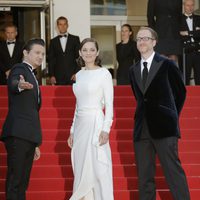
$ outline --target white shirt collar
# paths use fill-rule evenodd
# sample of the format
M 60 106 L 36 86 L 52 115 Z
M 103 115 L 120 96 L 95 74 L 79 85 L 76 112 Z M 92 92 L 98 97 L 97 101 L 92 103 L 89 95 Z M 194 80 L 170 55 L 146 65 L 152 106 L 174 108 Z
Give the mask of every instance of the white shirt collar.
M 25 61 L 23 61 L 23 63 L 27 64 L 31 67 L 28 68 L 32 71 L 34 70 L 33 66 L 29 63 Z
M 155 54 L 154 50 L 153 53 L 149 56 L 150 57 L 145 60 L 142 58 L 141 61 L 141 72 L 143 71 L 144 65 L 143 67 L 143 62 L 147 62 L 148 64 L 147 63 L 148 72 L 150 70 L 151 64 Z

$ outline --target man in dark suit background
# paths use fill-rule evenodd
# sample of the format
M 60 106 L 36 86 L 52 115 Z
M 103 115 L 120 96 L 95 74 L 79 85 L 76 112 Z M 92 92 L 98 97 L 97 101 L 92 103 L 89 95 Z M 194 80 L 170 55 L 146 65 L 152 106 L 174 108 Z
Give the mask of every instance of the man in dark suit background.
M 193 14 L 194 10 L 194 6 L 195 4 L 194 0 L 184 0 L 183 5 L 184 9 L 184 13 L 182 16 L 180 31 L 181 37 L 182 37 L 183 45 L 185 53 L 185 58 L 186 84 L 190 86 L 191 71 L 193 67 L 195 85 L 200 85 L 200 16 Z
M 7 83 L 7 78 L 9 74 L 10 70 L 13 66 L 14 64 L 19 63 L 22 61 L 22 57 L 23 55 L 22 51 L 24 44 L 25 43 L 16 39 L 17 35 L 17 27 L 14 25 L 10 24 L 5 27 L 5 34 L 6 40 L 0 42 L 0 85 L 6 85 Z
M 6 200 L 25 200 L 26 198 L 25 192 L 27 191 L 33 160 L 39 159 L 40 155 L 40 151 L 39 146 L 41 143 L 42 138 L 41 133 L 41 128 L 39 116 L 39 111 L 41 104 L 41 97 L 38 83 L 34 74 L 33 70 L 39 67 L 42 63 L 44 56 L 45 49 L 44 46 L 44 41 L 41 39 L 31 39 L 26 44 L 23 51 L 24 57 L 23 63 L 16 64 L 11 70 L 8 79 L 8 100 L 9 110 L 4 124 L 2 130 L 1 140 L 5 143 L 7 154 L 7 167 L 6 190 Z
M 181 40 L 179 32 L 179 25 L 181 20 L 182 8 L 182 0 L 148 0 L 147 11 L 147 16 L 148 26 L 155 30 L 157 33 L 159 38 L 159 42 L 156 46 L 155 48 L 157 52 L 177 62 L 178 64 L 178 55 L 182 55 Z
M 137 105 L 135 114 L 134 137 L 134 145 L 139 181 L 139 200 L 156 200 L 156 193 L 154 177 L 155 175 L 155 156 L 157 154 L 164 172 L 165 177 L 174 200 L 189 200 L 190 198 L 186 177 L 178 156 L 178 138 L 180 137 L 179 120 L 179 116 L 185 100 L 186 94 L 186 90 L 179 70 L 174 62 L 161 56 L 153 51 L 157 40 L 157 33 L 152 29 L 148 27 L 141 27 L 137 34 L 136 40 L 138 49 L 141 54 L 141 61 L 130 68 L 130 77 L 132 89 L 136 99 Z
M 52 85 L 71 85 L 73 82 L 75 73 L 80 70 L 76 62 L 76 60 L 79 56 L 79 54 L 80 40 L 78 36 L 75 36 L 67 32 L 68 28 L 68 19 L 62 16 L 57 19 L 57 27 L 60 35 L 56 36 L 55 38 L 51 39 L 50 44 L 48 56 L 49 73 L 50 77 L 50 81 Z

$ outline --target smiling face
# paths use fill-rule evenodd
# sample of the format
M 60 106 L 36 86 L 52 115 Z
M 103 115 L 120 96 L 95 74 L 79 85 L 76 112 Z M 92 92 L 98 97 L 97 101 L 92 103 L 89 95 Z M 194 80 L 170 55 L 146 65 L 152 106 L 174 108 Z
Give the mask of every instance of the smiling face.
M 82 47 L 80 51 L 79 50 L 79 55 L 81 56 L 84 61 L 86 66 L 95 66 L 95 62 L 96 58 L 99 54 L 99 51 L 98 51 L 96 46 L 94 42 L 86 42 Z
M 141 29 L 143 30 L 139 30 L 139 31 L 136 38 L 137 43 L 137 47 L 142 56 L 145 55 L 145 57 L 152 54 L 154 50 L 155 44 L 156 46 L 156 41 L 153 37 L 151 33 L 148 29 Z
M 34 67 L 32 68 L 36 68 L 40 66 L 41 66 L 42 63 L 44 58 L 45 53 L 45 49 L 44 46 L 38 44 L 34 44 L 31 49 L 30 51 L 25 50 L 23 51 L 24 55 L 24 61 L 32 65 Z

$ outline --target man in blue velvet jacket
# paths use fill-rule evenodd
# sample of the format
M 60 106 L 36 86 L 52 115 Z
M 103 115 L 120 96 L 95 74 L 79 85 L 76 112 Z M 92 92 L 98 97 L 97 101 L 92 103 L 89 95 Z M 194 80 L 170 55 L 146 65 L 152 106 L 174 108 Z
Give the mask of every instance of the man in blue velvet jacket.
M 174 62 L 161 56 L 157 53 L 153 51 L 157 41 L 157 33 L 152 29 L 148 27 L 141 27 L 137 34 L 136 40 L 138 49 L 141 54 L 141 61 L 140 61 L 130 68 L 130 77 L 132 89 L 137 102 L 137 106 L 135 114 L 134 137 L 134 145 L 139 181 L 139 200 L 156 200 L 156 193 L 154 177 L 155 175 L 155 156 L 157 154 L 164 172 L 165 177 L 174 200 L 189 200 L 190 198 L 186 177 L 178 156 L 178 138 L 180 137 L 179 120 L 179 116 L 185 100 L 186 94 L 186 90 L 179 70 Z

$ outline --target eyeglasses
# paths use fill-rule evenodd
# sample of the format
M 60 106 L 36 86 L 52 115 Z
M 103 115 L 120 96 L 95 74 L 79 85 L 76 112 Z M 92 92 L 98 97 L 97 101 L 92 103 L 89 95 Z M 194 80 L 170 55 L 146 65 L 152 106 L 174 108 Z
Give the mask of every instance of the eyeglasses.
M 148 37 L 138 37 L 137 39 L 136 37 L 136 42 L 139 42 L 144 41 L 145 42 L 151 40 L 156 40 L 154 38 Z

